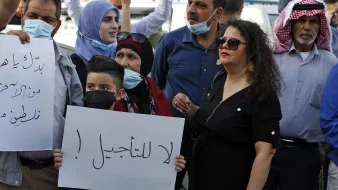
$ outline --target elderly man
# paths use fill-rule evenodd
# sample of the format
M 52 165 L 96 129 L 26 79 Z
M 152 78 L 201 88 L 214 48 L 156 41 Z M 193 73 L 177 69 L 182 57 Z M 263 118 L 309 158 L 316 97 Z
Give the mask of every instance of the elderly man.
M 153 12 L 148 15 L 144 17 L 139 21 L 132 24 L 131 27 L 131 32 L 134 33 L 139 33 L 144 35 L 148 37 L 159 29 L 171 15 L 172 1 L 173 0 L 160 0 L 158 5 Z M 68 13 L 70 16 L 74 21 L 77 26 L 78 22 L 82 8 L 80 4 L 80 0 L 65 0 L 65 4 L 66 4 L 68 9 Z M 121 0 L 107 0 L 107 1 L 112 3 L 113 5 L 119 9 L 122 9 L 122 4 Z
M 330 52 L 331 48 L 330 39 L 330 29 L 323 4 L 315 0 L 294 0 L 284 9 L 276 20 L 274 28 L 276 35 L 274 50 L 276 63 L 279 67 L 283 81 L 283 85 L 281 91 L 280 100 L 283 118 L 280 123 L 281 148 L 277 150 L 272 162 L 270 173 L 266 185 L 265 190 L 274 190 L 279 187 L 279 190 L 318 190 L 318 177 L 321 165 L 319 149 L 318 144 L 324 142 L 325 140 L 320 127 L 320 110 L 321 98 L 326 80 L 332 68 L 337 62 L 336 57 Z
M 325 3 L 327 8 L 326 14 L 330 22 L 332 33 L 332 43 L 331 41 L 332 50 L 335 56 L 338 58 L 338 28 L 337 30 L 338 22 L 338 0 L 324 0 Z M 280 13 L 291 0 L 280 0 L 279 9 L 279 11 Z
M 0 152 L 0 190 L 18 189 L 31 190 L 52 190 L 57 189 L 58 172 L 53 166 L 53 151 L 39 151 L 37 152 Z M 62 139 L 65 120 L 66 105 L 76 105 L 83 106 L 82 97 L 83 97 L 82 88 L 74 65 L 66 54 L 54 43 L 55 62 L 49 62 L 56 65 L 55 74 L 54 116 L 54 148 L 61 148 Z M 7 34 L 14 35 L 18 35 L 22 43 L 29 42 L 29 38 L 40 38 L 51 39 L 57 32 L 61 24 L 60 18 L 61 12 L 61 0 L 26 0 L 24 13 L 22 17 L 23 23 L 23 29 L 19 31 L 11 31 Z
M 0 31 L 1 31 L 6 27 L 8 22 L 10 21 L 14 14 L 20 2 L 20 0 L 0 0 Z

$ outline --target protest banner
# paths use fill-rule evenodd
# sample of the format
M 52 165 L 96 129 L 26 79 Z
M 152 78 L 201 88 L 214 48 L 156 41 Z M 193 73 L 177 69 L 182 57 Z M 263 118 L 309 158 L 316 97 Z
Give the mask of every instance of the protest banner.
M 63 163 L 59 173 L 59 187 L 63 187 L 102 190 L 174 190 L 176 175 L 175 164 L 176 156 L 179 155 L 182 137 L 184 123 L 184 119 L 180 118 L 154 116 L 150 115 L 128 113 L 68 106 L 66 123 L 63 141 Z
M 43 150 L 51 150 L 53 145 L 53 123 L 54 101 L 54 87 L 55 65 L 55 59 L 52 40 L 40 39 L 31 39 L 30 43 L 22 45 L 18 37 L 16 36 L 0 35 L 0 127 L 0 151 L 20 151 Z

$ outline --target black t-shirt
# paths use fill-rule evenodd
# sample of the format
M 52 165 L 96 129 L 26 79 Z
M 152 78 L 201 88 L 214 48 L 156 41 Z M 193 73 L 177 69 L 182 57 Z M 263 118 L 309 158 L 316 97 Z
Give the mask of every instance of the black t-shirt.
M 195 143 L 193 154 L 192 173 L 192 190 L 217 189 L 228 189 L 245 190 L 249 181 L 252 165 L 256 156 L 255 147 L 255 143 L 259 141 L 270 143 L 275 147 L 279 144 L 279 121 L 282 117 L 278 97 L 277 95 L 272 95 L 259 100 L 259 94 L 249 93 L 249 87 L 241 90 L 222 102 L 223 90 L 226 77 L 226 73 L 224 72 L 216 76 L 203 101 L 199 110 L 197 111 L 194 119 L 201 133 Z

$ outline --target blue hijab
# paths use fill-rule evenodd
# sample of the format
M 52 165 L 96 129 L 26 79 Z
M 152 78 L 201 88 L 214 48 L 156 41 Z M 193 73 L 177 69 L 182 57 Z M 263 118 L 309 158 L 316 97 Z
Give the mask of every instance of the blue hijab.
M 97 1 L 92 1 L 85 6 L 80 15 L 78 27 L 77 38 L 75 47 L 77 52 L 76 54 L 87 61 L 89 61 L 93 56 L 98 55 L 103 55 L 111 58 L 115 58 L 116 48 L 111 48 L 105 51 L 93 46 L 90 39 L 96 40 L 103 43 L 99 34 L 100 27 L 102 20 L 107 13 L 112 10 L 115 10 L 118 18 L 120 15 L 119 10 L 110 3 L 103 0 L 99 0 Z M 82 36 L 81 33 L 86 36 L 86 37 Z

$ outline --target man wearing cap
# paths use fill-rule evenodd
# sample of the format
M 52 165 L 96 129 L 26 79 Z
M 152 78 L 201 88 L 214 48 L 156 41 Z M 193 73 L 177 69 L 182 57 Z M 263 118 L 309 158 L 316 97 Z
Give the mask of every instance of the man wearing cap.
M 272 161 L 270 173 L 264 190 L 299 190 L 318 190 L 319 182 L 318 177 L 321 165 L 319 149 L 318 144 L 324 142 L 325 140 L 320 127 L 320 106 L 323 89 L 328 76 L 333 66 L 337 63 L 337 59 L 331 52 L 331 46 L 330 41 L 331 33 L 329 23 L 325 14 L 325 4 L 316 0 L 295 0 L 290 2 L 286 8 L 281 13 L 275 22 L 274 29 L 276 36 L 274 47 L 274 54 L 276 63 L 279 67 L 283 79 L 280 97 L 281 108 L 283 117 L 280 123 L 281 146 L 277 151 Z

